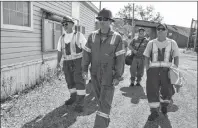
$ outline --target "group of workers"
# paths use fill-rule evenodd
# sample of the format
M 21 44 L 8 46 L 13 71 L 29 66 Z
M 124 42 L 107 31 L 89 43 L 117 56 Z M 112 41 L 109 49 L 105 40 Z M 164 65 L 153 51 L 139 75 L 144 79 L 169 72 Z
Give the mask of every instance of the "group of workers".
M 74 21 L 68 17 L 64 17 L 62 21 L 62 25 L 65 31 L 64 32 L 59 39 L 57 47 L 58 53 L 57 68 L 61 68 L 60 63 L 63 58 L 63 70 L 65 75 L 65 79 L 70 93 L 70 98 L 65 101 L 65 105 L 71 105 L 75 103 L 75 111 L 79 112 L 83 112 L 84 108 L 84 101 L 86 92 L 85 87 L 85 80 L 88 80 L 88 71 L 90 71 L 92 90 L 94 92 L 98 107 L 94 124 L 94 128 L 108 128 L 110 121 L 110 117 L 109 117 L 114 94 L 115 87 L 122 80 L 122 76 L 124 72 L 125 60 L 127 49 L 129 48 L 134 55 L 132 63 L 130 67 L 131 81 L 130 87 L 137 86 L 141 86 L 141 80 L 144 73 L 144 69 L 146 69 L 147 80 L 146 81 L 146 91 L 151 113 L 148 117 L 148 121 L 154 121 L 159 115 L 160 110 L 165 116 L 167 113 L 167 108 L 174 93 L 174 89 L 171 83 L 168 75 L 169 69 L 169 64 L 173 62 L 178 68 L 179 60 L 179 53 L 177 44 L 174 40 L 167 38 L 167 26 L 164 24 L 159 24 L 156 26 L 157 38 L 149 41 L 145 36 L 145 29 L 139 27 L 138 36 L 134 38 L 128 43 L 127 43 L 120 34 L 112 29 L 111 25 L 114 20 L 112 17 L 112 13 L 110 10 L 103 8 L 98 14 L 96 18 L 99 22 L 100 28 L 89 35 L 87 41 L 82 33 L 73 30 L 74 25 Z

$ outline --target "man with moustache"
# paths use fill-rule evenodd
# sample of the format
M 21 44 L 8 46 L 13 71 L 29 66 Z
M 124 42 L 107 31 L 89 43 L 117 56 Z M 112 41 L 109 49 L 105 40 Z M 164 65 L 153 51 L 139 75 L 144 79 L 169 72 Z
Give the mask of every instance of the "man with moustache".
M 156 26 L 157 30 L 157 38 L 150 41 L 149 42 L 144 52 L 145 59 L 145 63 L 147 75 L 146 88 L 147 98 L 148 100 L 151 113 L 148 118 L 149 121 L 154 121 L 159 115 L 159 109 L 161 106 L 161 111 L 166 117 L 167 113 L 167 107 L 170 103 L 171 99 L 175 92 L 173 86 L 170 81 L 169 75 L 170 67 L 173 66 L 178 67 L 179 63 L 179 51 L 177 43 L 173 40 L 168 38 L 167 37 L 168 28 L 166 24 L 160 24 Z M 176 84 L 175 87 L 177 88 Z
M 114 92 L 114 86 L 118 85 L 119 84 L 119 80 L 122 75 L 122 69 L 124 61 L 124 56 L 125 52 L 123 48 L 123 45 L 121 35 L 116 32 L 113 31 L 110 26 L 112 22 L 115 22 L 112 18 L 112 13 L 111 11 L 104 8 L 99 12 L 97 17 L 95 18 L 99 20 L 99 22 L 100 28 L 89 35 L 88 40 L 84 48 L 82 65 L 84 78 L 87 79 L 88 69 L 89 64 L 91 64 L 91 80 L 98 103 L 98 112 L 97 110 L 94 126 L 94 128 L 106 128 L 109 126 L 110 118 L 109 118 Z
M 67 17 L 63 17 L 62 24 L 62 25 L 64 28 L 64 34 L 60 36 L 57 47 L 58 52 L 57 63 L 57 69 L 61 70 L 60 69 L 60 62 L 63 55 L 63 69 L 65 77 L 66 82 L 70 93 L 70 97 L 69 99 L 65 101 L 65 105 L 72 105 L 75 101 L 76 103 L 76 105 L 74 110 L 78 112 L 82 112 L 83 111 L 85 92 L 85 83 L 82 76 L 82 72 L 81 63 L 83 54 L 82 52 L 82 48 L 85 44 L 87 40 L 85 38 L 83 34 L 79 32 L 77 32 L 73 30 L 74 22 L 71 18 Z

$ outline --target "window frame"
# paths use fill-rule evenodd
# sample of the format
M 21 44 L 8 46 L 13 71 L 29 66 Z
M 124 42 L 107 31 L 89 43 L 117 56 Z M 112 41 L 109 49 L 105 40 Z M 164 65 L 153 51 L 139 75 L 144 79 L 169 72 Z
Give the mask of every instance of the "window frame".
M 45 21 L 48 21 L 53 23 L 53 36 L 52 34 L 53 38 L 53 49 L 48 49 L 48 51 L 45 47 L 45 39 L 44 34 L 42 38 L 43 38 L 42 41 L 42 47 L 41 51 L 45 53 L 47 53 L 56 52 L 57 50 L 56 46 L 55 48 L 55 43 L 59 43 L 55 41 L 55 30 L 56 24 L 57 24 L 61 25 L 61 36 L 63 33 L 63 28 L 61 24 L 62 23 L 49 19 L 43 18 L 42 21 L 42 27 L 43 25 L 42 30 L 42 34 L 46 33 L 45 32 L 45 28 L 44 25 Z
M 1 29 L 4 29 L 17 30 L 32 31 L 33 31 L 33 3 L 30 1 L 26 1 L 29 2 L 29 6 L 30 16 L 29 14 L 30 18 L 30 27 L 23 26 L 13 25 L 3 24 L 3 2 L 5 1 L 2 1 L 0 2 L 1 6 L 0 4 L 1 8 Z

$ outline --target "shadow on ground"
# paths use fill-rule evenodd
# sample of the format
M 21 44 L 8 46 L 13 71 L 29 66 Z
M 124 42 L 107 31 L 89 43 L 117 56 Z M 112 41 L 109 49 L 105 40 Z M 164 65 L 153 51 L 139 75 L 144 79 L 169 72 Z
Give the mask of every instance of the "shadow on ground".
M 168 115 L 165 116 L 161 113 L 160 113 L 158 118 L 154 121 L 147 121 L 144 127 L 142 128 L 159 128 L 160 125 L 160 128 L 173 128 L 168 117 Z M 177 105 L 171 103 L 168 107 L 167 111 L 170 112 L 176 112 L 179 108 L 178 109 Z
M 74 105 L 72 106 L 68 106 L 64 105 L 60 106 L 52 111 L 46 115 L 40 115 L 38 116 L 33 120 L 29 122 L 22 126 L 22 128 L 67 128 L 76 122 L 77 117 L 80 116 L 84 116 L 89 115 L 93 113 L 97 110 L 96 101 L 97 100 L 93 100 L 94 98 L 93 92 L 92 94 L 90 89 L 90 95 L 86 96 L 85 101 L 85 107 L 84 112 L 80 113 L 75 112 L 74 109 Z
M 120 89 L 123 93 L 121 94 L 127 97 L 130 97 L 131 98 L 131 102 L 135 104 L 138 104 L 141 98 L 142 99 L 146 99 L 147 98 L 146 94 L 145 94 L 142 86 L 136 86 L 132 87 L 123 87 Z

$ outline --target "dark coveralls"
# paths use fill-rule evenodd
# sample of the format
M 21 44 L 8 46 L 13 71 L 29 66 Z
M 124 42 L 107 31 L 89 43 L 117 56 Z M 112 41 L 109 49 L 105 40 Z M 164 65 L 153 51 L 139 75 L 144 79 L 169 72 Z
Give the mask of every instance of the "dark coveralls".
M 139 48 L 139 50 L 138 50 L 136 55 L 133 58 L 133 60 L 130 68 L 131 78 L 131 83 L 134 83 L 136 78 L 137 78 L 137 83 L 140 83 L 143 75 L 144 73 L 144 58 L 143 53 L 145 49 L 148 42 L 149 41 L 145 38 L 140 47 L 139 46 L 142 39 L 143 41 L 143 38 L 141 38 L 137 37 L 139 38 L 134 38 L 130 44 L 130 45 L 133 49 L 137 50 L 138 46 Z M 134 54 L 133 52 L 132 54 Z
M 111 119 L 109 118 L 114 92 L 113 79 L 118 79 L 121 77 L 122 73 L 122 69 L 124 61 L 124 56 L 125 52 L 123 48 L 121 36 L 116 32 L 114 32 L 110 29 L 107 35 L 107 37 L 103 42 L 101 39 L 101 35 L 100 30 L 98 30 L 94 32 L 88 37 L 88 41 L 84 48 L 82 65 L 84 73 L 85 72 L 87 72 L 89 64 L 91 63 L 91 80 L 94 90 L 96 94 L 96 99 L 98 99 L 98 103 L 99 107 L 97 112 L 96 115 L 94 126 L 94 128 L 107 128 Z
M 175 92 L 173 86 L 170 82 L 169 75 L 168 77 L 169 68 L 172 63 L 172 59 L 171 48 L 171 42 L 166 48 L 162 48 L 162 50 L 160 50 L 154 42 L 155 42 L 155 39 L 152 43 L 152 52 L 150 56 L 151 60 L 151 62 L 147 71 L 147 72 L 146 91 L 149 104 L 150 108 L 151 108 L 151 112 L 156 111 L 158 111 L 160 104 L 166 107 L 167 107 L 170 102 L 171 98 L 174 94 Z
M 74 33 L 72 40 L 72 42 L 68 43 L 69 44 L 64 43 L 64 33 L 61 40 L 61 46 L 64 60 L 63 63 L 63 70 L 65 75 L 65 79 L 67 83 L 68 88 L 71 94 L 71 98 L 75 97 L 76 93 L 77 95 L 77 105 L 79 105 L 83 106 L 85 94 L 86 94 L 85 89 L 85 84 L 84 80 L 82 76 L 82 69 L 81 65 L 82 57 L 82 49 L 81 47 L 80 49 L 75 40 L 76 33 Z

